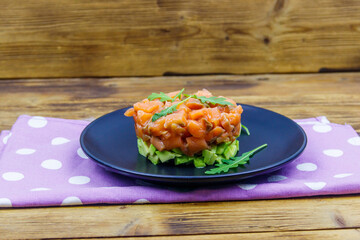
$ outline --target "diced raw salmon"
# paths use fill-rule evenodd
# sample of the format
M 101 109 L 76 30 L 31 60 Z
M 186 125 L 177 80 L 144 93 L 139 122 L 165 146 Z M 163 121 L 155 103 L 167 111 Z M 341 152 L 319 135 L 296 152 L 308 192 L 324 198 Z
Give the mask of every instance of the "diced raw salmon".
M 223 133 L 226 131 L 222 128 L 223 127 L 217 126 L 213 129 L 206 135 L 205 140 L 209 142 L 212 142 Z
M 157 150 L 161 151 L 165 150 L 165 145 L 163 141 L 161 140 L 160 139 L 160 138 L 154 136 L 152 137 L 151 138 L 150 143 L 154 145 Z
M 208 149 L 209 147 L 209 146 L 205 140 L 204 138 L 189 137 L 187 138 L 186 139 L 187 147 L 188 151 L 188 155 L 192 156 L 196 153 L 205 149 Z
M 191 112 L 193 110 L 191 109 L 189 107 L 188 108 L 186 104 L 180 104 L 177 108 L 179 111 L 182 110 L 187 113 Z
M 235 126 L 239 124 L 241 119 L 240 114 L 230 113 L 228 115 L 227 113 L 227 117 L 229 120 L 231 125 Z
M 166 149 L 170 149 L 181 148 L 184 144 L 183 140 L 182 140 L 181 136 L 173 136 L 166 140 L 165 142 L 164 140 L 165 147 Z
M 171 126 L 171 132 L 172 132 L 178 135 L 183 136 L 186 131 L 186 128 L 179 125 L 180 124 L 172 123 Z
M 148 120 L 149 121 L 152 118 L 153 114 L 142 111 L 144 110 L 140 110 L 137 112 L 137 116 L 139 121 L 142 126 L 144 126 Z
M 204 116 L 205 114 L 205 110 L 201 109 L 202 110 L 194 110 L 191 112 L 189 114 L 190 119 L 196 120 Z
M 221 118 L 220 122 L 223 128 L 228 132 L 232 131 L 233 127 L 234 128 L 233 124 L 232 126 L 228 118 L 228 114 L 224 113 L 221 114 Z
M 159 136 L 163 134 L 165 130 L 164 128 L 165 118 L 161 118 L 154 122 L 150 122 L 149 125 L 149 131 L 150 135 L 155 136 Z
M 216 107 L 212 108 L 206 108 L 207 112 L 207 116 L 208 120 L 216 126 L 219 126 L 220 124 L 220 122 L 221 114 L 218 108 Z
M 185 97 L 180 98 L 173 101 L 162 102 L 158 99 L 150 101 L 146 99 L 134 104 L 134 107 L 127 110 L 124 115 L 134 118 L 136 135 L 141 138 L 148 144 L 152 144 L 160 151 L 177 148 L 181 149 L 183 153 L 191 156 L 198 153 L 207 148 L 212 144 L 217 144 L 226 141 L 233 141 L 240 134 L 241 114 L 243 110 L 241 106 L 237 106 L 232 99 L 226 98 L 226 100 L 234 105 L 223 106 L 216 104 L 204 104 L 199 100 L 195 98 L 191 98 L 184 102 L 178 105 Z M 170 114 L 162 116 L 153 122 L 152 118 L 155 113 L 157 113 L 177 103 L 177 109 Z M 211 97 L 212 95 L 208 90 L 204 89 L 196 93 L 197 96 Z M 166 94 L 172 98 L 177 95 L 179 91 Z
M 241 106 L 242 105 L 238 105 L 230 111 L 230 113 L 241 114 L 242 114 L 243 110 Z
M 199 138 L 204 138 L 206 133 L 205 125 L 200 122 L 193 120 L 189 120 L 187 125 L 187 129 L 192 136 Z
M 199 90 L 199 91 L 195 93 L 195 95 L 200 96 L 210 97 L 214 95 L 210 94 L 212 93 L 210 92 L 206 89 L 201 89 L 203 90 Z
M 186 102 L 186 106 L 192 110 L 195 110 L 203 108 L 205 106 L 199 101 L 201 100 L 190 98 L 192 99 L 190 99 Z
M 164 105 L 160 100 L 156 99 L 152 101 L 147 100 L 149 99 L 145 99 L 141 102 L 137 102 L 139 103 L 134 104 L 134 110 L 136 111 L 143 110 L 144 112 L 151 113 L 157 110 Z
M 186 120 L 187 122 L 186 115 L 185 111 L 181 110 L 182 111 L 178 111 L 172 114 L 168 115 L 164 117 L 165 119 L 164 128 L 168 129 L 169 128 L 170 128 L 173 123 L 177 124 L 181 126 L 186 126 Z
M 125 116 L 129 117 L 133 116 L 135 112 L 134 108 L 130 108 L 127 110 L 126 111 L 124 114 Z

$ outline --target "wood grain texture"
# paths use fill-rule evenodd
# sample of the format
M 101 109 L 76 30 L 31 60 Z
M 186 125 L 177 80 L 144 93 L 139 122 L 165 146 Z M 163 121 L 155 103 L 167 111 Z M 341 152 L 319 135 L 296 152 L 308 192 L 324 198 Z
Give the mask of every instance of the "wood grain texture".
M 132 236 L 161 236 L 207 234 L 276 232 L 345 229 L 355 229 L 360 227 L 360 202 L 358 196 L 346 197 L 297 199 L 226 202 L 171 204 L 157 204 L 110 206 L 39 208 L 29 209 L 0 210 L 0 239 L 24 238 L 68 238 L 101 237 Z
M 113 0 L 99 1 L 81 0 L 77 1 L 67 0 L 54 1 L 34 0 L 25 1 L 15 0 L 1 0 L 0 5 L 1 10 L 0 21 L 0 78 L 74 77 L 95 76 L 157 76 L 166 74 L 257 73 L 316 72 L 320 70 L 355 70 L 360 68 L 360 2 L 353 0 L 247 0 L 203 1 L 181 0 Z
M 318 239 L 337 240 L 352 240 L 360 238 L 360 233 L 359 229 L 343 229 L 339 230 L 331 230 L 301 231 L 279 232 L 250 233 L 226 234 L 197 235 L 166 236 L 146 237 L 129 237 L 125 240 L 136 240 L 140 239 L 151 240 L 190 240 L 194 239 L 199 240 L 214 240 L 218 239 L 222 240 L 226 239 L 233 240 L 266 240 L 270 239 L 283 240 L 314 240 Z M 115 237 L 116 238 L 104 238 L 101 240 L 120 239 L 124 239 Z
M 360 73 L 343 73 L 341 74 L 315 74 L 231 76 L 167 77 L 143 78 L 114 78 L 92 79 L 44 79 L 6 80 L 0 81 L 0 107 L 1 111 L 0 124 L 0 130 L 9 129 L 19 115 L 23 114 L 75 119 L 83 119 L 94 118 L 123 107 L 129 106 L 147 96 L 152 92 L 173 91 L 185 87 L 188 93 L 206 87 L 216 95 L 229 96 L 238 102 L 263 107 L 280 113 L 294 119 L 306 118 L 320 116 L 327 116 L 330 121 L 339 124 L 350 124 L 360 133 Z
M 199 239 L 215 239 L 221 237 L 240 239 L 319 239 L 323 236 L 329 239 L 357 239 L 360 226 L 360 195 L 323 197 L 295 199 L 174 204 L 161 204 L 43 208 L 13 209 L 0 209 L 0 239 L 76 238 L 131 237 L 141 237 L 148 236 L 157 239 L 160 235 L 175 240 L 188 234 L 190 239 L 197 234 L 201 235 Z M 293 118 L 305 118 L 323 115 L 328 117 L 330 121 L 341 124 L 349 123 L 360 133 L 360 73 L 343 73 L 341 74 L 297 74 L 230 76 L 166 77 L 141 78 L 49 79 L 24 79 L 0 81 L 0 130 L 9 129 L 19 115 L 24 114 L 75 119 L 96 118 L 108 112 L 130 105 L 154 92 L 178 90 L 185 86 L 187 93 L 206 87 L 217 95 L 229 96 L 239 102 L 267 108 Z

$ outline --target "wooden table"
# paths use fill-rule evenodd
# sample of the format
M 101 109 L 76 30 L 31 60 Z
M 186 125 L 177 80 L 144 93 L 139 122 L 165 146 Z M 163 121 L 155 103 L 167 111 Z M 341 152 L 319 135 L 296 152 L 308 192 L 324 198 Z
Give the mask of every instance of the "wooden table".
M 149 239 L 244 239 L 360 239 L 360 195 L 349 195 L 347 196 L 328 196 L 292 199 L 218 202 L 162 204 L 62 207 L 27 208 L 21 209 L 0 209 L 0 239 L 78 238 L 105 238 L 128 237 L 134 239 L 145 236 Z M 19 115 L 24 114 L 75 119 L 84 119 L 95 118 L 116 109 L 128 106 L 153 92 L 178 90 L 184 87 L 190 92 L 204 87 L 210 90 L 216 95 L 224 95 L 233 98 L 238 102 L 264 107 L 295 119 L 326 115 L 331 122 L 351 125 L 360 133 L 360 73 L 340 73 L 322 74 L 294 74 L 235 76 L 224 75 L 189 77 L 118 78 L 72 79 L 21 79 L 0 81 L 0 130 L 9 129 Z

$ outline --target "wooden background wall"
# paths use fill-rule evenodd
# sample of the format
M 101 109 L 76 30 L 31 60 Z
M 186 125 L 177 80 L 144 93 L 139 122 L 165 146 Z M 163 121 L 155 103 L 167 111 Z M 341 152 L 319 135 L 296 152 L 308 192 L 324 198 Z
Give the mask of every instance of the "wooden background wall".
M 184 74 L 214 74 L 218 73 L 233 74 L 336 71 L 360 70 L 360 0 L 179 0 L 16 0 L 0 0 L 0 78 L 76 77 L 137 76 L 154 76 Z

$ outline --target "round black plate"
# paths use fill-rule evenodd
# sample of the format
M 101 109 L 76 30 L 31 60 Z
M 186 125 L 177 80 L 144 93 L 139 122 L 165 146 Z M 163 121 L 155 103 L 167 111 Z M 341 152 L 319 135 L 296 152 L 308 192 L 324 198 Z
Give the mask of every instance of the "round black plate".
M 204 172 L 214 166 L 208 166 L 201 169 L 194 168 L 193 166 L 176 166 L 168 164 L 164 164 L 154 165 L 139 154 L 137 148 L 137 140 L 134 128 L 134 122 L 132 117 L 125 117 L 124 112 L 128 109 L 126 108 L 114 111 L 99 118 L 90 123 L 84 130 L 81 135 L 80 140 L 81 147 L 88 156 L 100 165 L 111 171 L 127 176 L 159 183 L 187 185 L 189 186 L 202 184 L 230 182 L 247 178 L 277 170 L 294 159 L 301 154 L 305 147 L 307 142 L 306 135 L 302 128 L 289 118 L 274 112 L 261 108 L 249 105 L 241 104 L 244 110 L 242 117 L 242 122 L 250 131 L 250 135 L 241 134 L 239 138 L 240 148 L 238 155 L 251 150 L 267 142 L 268 147 L 255 154 L 247 165 L 230 170 L 229 172 L 215 175 L 206 175 Z

